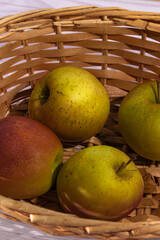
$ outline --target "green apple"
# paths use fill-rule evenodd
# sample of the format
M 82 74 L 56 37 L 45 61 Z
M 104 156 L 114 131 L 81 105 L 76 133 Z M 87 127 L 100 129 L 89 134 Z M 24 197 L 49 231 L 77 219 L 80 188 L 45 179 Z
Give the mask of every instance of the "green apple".
M 159 90 L 158 90 L 156 81 L 149 81 L 138 85 L 128 93 L 121 103 L 118 116 L 120 131 L 126 142 L 133 150 L 143 157 L 151 160 L 155 160 L 160 161 L 160 103 L 158 95 Z
M 0 194 L 9 197 L 17 199 L 23 199 L 35 197 L 43 194 L 49 190 L 55 183 L 57 176 L 59 170 L 62 165 L 63 153 L 63 148 L 61 143 L 58 137 L 48 128 L 44 125 L 32 119 L 20 116 L 10 116 L 0 120 L 0 189 Z
M 109 220 L 118 220 L 128 215 L 132 210 L 136 208 L 142 198 L 143 194 L 144 184 L 143 179 L 136 165 L 132 162 L 127 165 L 129 158 L 125 153 L 120 150 L 110 146 L 100 145 L 102 146 L 94 146 L 81 150 L 75 154 L 66 162 L 65 162 L 58 175 L 57 182 L 57 193 L 60 203 L 65 211 L 76 215 L 80 217 Z M 121 168 L 124 164 L 125 167 Z
M 50 72 L 42 79 L 36 84 L 32 92 L 30 97 L 28 109 L 30 117 L 41 122 L 46 125 L 54 131 L 60 138 L 71 141 L 79 141 L 84 140 L 98 133 L 104 125 L 108 117 L 110 108 L 110 104 L 108 96 L 106 91 L 103 85 L 99 81 L 96 77 L 86 70 L 80 68 L 69 66 L 65 66 L 56 69 Z

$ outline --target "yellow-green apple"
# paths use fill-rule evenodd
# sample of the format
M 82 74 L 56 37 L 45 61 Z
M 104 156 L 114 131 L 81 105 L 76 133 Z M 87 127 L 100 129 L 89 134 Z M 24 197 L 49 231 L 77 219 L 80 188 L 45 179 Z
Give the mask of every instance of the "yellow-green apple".
M 108 96 L 106 91 L 104 87 L 95 76 L 88 71 L 84 69 L 79 68 L 70 66 L 65 66 L 53 70 L 47 74 L 44 78 L 37 82 L 32 92 L 30 97 L 28 109 L 30 117 L 41 122 L 46 125 L 54 131 L 60 138 L 71 141 L 80 141 L 88 138 L 99 132 L 104 125 L 107 119 L 109 114 L 110 104 Z
M 39 122 L 26 117 L 18 116 L 10 116 L 0 120 L 0 194 L 9 197 L 17 199 L 23 199 L 35 197 L 43 194 L 49 190 L 55 183 L 57 176 L 59 170 L 62 165 L 63 153 L 63 148 L 61 143 L 58 137 L 46 126 Z
M 120 106 L 118 117 L 120 130 L 122 135 L 129 146 L 136 152 L 143 157 L 151 160 L 155 160 L 160 161 L 160 103 L 158 95 L 159 91 L 157 87 L 158 85 L 156 81 L 147 81 L 147 82 L 140 84 L 130 91 L 123 100 Z
M 67 161 L 63 165 L 59 172 L 57 180 L 57 194 L 61 205 L 65 211 L 76 215 L 80 217 L 89 218 L 109 220 L 118 220 L 128 215 L 132 210 L 136 208 L 143 196 L 144 184 L 143 179 L 136 165 L 132 162 L 127 165 L 129 158 L 125 153 L 118 149 L 110 146 L 100 145 L 102 146 L 95 146 L 84 149 L 76 153 Z

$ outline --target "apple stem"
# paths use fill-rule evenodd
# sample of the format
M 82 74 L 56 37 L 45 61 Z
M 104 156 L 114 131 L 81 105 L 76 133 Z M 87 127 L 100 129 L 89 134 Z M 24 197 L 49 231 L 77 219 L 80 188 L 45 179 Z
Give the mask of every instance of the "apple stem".
M 136 158 L 137 157 L 133 157 L 129 159 L 126 163 L 122 162 L 122 163 L 116 172 L 118 174 L 125 168 L 130 164 L 130 162 L 134 161 Z
M 36 100 L 35 98 L 35 101 L 39 100 L 44 103 L 47 101 L 48 97 L 47 95 L 43 95 L 39 96 Z
M 160 93 L 159 89 L 160 85 L 159 87 L 160 83 L 160 81 L 158 80 L 156 80 L 157 86 L 158 97 L 158 101 L 157 99 L 158 103 L 160 103 Z
M 38 99 L 48 98 L 48 96 L 46 95 L 41 95 L 41 97 L 40 95 Z

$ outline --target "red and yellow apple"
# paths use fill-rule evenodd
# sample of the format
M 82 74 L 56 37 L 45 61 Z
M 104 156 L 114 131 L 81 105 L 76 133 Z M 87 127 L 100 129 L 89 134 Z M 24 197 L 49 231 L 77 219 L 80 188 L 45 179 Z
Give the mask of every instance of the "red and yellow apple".
M 126 154 L 118 149 L 108 146 L 101 145 L 103 146 L 95 146 L 84 149 L 76 153 L 66 162 L 65 162 L 58 175 L 57 182 L 57 195 L 62 206 L 65 211 L 76 215 L 80 217 L 109 220 L 118 220 L 126 216 L 136 208 L 143 196 L 144 184 L 143 179 L 136 165 L 132 162 L 127 165 L 129 158 Z M 121 167 L 123 164 L 125 167 Z
M 110 104 L 108 96 L 106 91 L 104 87 L 95 76 L 88 71 L 80 68 L 69 66 L 64 66 L 56 69 L 48 73 L 44 78 L 37 82 L 32 92 L 30 97 L 28 109 L 30 117 L 41 122 L 46 125 L 54 131 L 60 138 L 71 141 L 79 141 L 84 140 L 98 133 L 104 125 L 108 117 L 110 108 Z
M 57 175 L 59 170 L 62 165 L 63 153 L 63 148 L 61 143 L 58 137 L 48 128 L 44 125 L 36 121 L 29 118 L 18 116 L 10 116 L 0 120 L 0 194 L 9 197 L 17 199 L 23 199 L 35 197 L 43 194 L 49 190 L 55 183 Z

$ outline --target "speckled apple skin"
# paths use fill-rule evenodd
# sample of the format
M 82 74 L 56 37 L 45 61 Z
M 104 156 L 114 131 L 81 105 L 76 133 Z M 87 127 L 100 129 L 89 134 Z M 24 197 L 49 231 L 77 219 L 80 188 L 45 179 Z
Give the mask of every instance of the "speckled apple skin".
M 132 162 L 118 174 L 116 172 L 123 162 L 126 163 L 130 158 L 123 152 L 118 149 L 108 146 L 102 146 L 95 146 L 84 149 L 73 155 L 63 166 L 58 174 L 57 183 L 57 192 L 60 203 L 65 211 L 81 217 L 88 218 L 111 220 L 116 221 L 126 216 L 136 208 L 142 198 L 144 189 L 144 183 L 141 174 L 134 163 Z
M 137 86 L 129 92 L 122 102 L 120 106 L 118 117 L 120 130 L 127 144 L 136 152 L 143 157 L 152 160 L 160 161 L 160 103 L 157 103 L 158 99 L 157 86 L 156 81 L 148 81 L 144 83 Z
M 17 199 L 24 199 L 38 196 L 45 193 L 52 187 L 55 182 L 58 172 L 62 163 L 63 153 L 63 148 L 61 143 L 57 136 L 48 128 L 44 125 L 34 120 L 25 117 L 17 116 L 10 116 L 0 120 L 0 194 L 9 197 Z
M 79 141 L 84 140 L 96 134 L 101 130 L 105 123 L 108 117 L 110 108 L 110 104 L 108 96 L 106 90 L 96 77 L 92 74 L 86 70 L 75 67 L 70 66 L 66 66 L 55 69 L 46 75 L 42 80 L 38 81 L 31 94 L 28 107 L 29 111 L 30 117 L 39 121 L 45 124 L 50 128 L 61 138 L 70 141 Z M 46 86 L 49 90 L 49 97 L 46 102 L 41 101 L 45 92 Z

